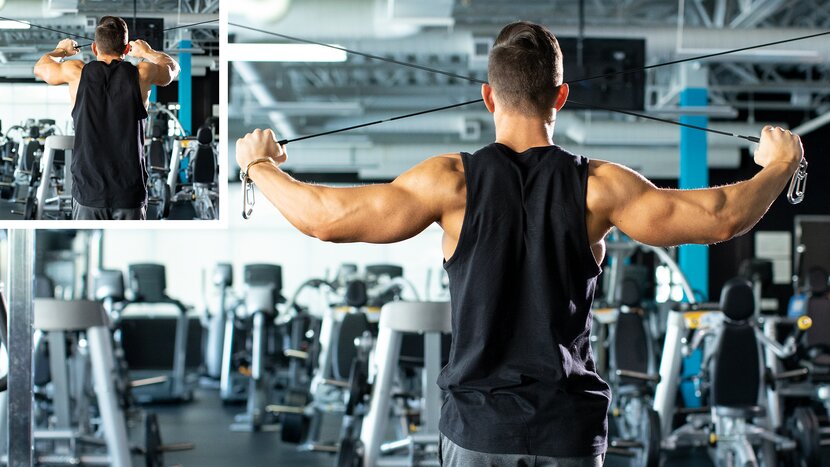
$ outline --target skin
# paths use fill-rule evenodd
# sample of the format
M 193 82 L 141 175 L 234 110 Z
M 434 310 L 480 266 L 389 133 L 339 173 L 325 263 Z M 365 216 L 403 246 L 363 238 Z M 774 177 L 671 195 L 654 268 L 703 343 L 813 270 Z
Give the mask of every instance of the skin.
M 123 60 L 126 55 L 145 60 L 138 64 L 139 80 L 145 108 L 149 107 L 149 98 L 152 85 L 167 86 L 177 77 L 180 70 L 179 64 L 168 55 L 162 52 L 154 51 L 144 40 L 136 40 L 128 43 L 125 47 L 122 54 L 111 54 L 103 53 L 98 47 L 96 43 L 92 43 L 92 50 L 97 60 L 109 63 L 114 60 Z M 39 59 L 34 68 L 35 76 L 50 85 L 61 85 L 68 84 L 71 102 L 74 107 L 81 74 L 85 63 L 80 60 L 62 60 L 67 57 L 73 56 L 79 53 L 78 44 L 70 39 L 64 39 L 57 46 L 55 50 L 46 54 Z
M 278 145 L 273 131 L 257 129 L 236 142 L 236 159 L 242 169 L 258 158 L 267 157 L 269 161 L 251 166 L 249 176 L 272 204 L 297 228 L 307 235 L 329 242 L 393 243 L 413 237 L 435 222 L 443 229 L 443 252 L 446 260 L 452 256 L 457 246 L 466 205 L 466 184 L 460 154 L 446 154 L 428 159 L 409 170 L 390 183 L 348 188 L 335 188 L 298 182 L 281 170 L 279 166 L 287 160 L 286 149 Z M 767 126 L 762 130 L 760 143 L 754 154 L 755 161 L 762 169 L 751 179 L 726 186 L 693 190 L 661 189 L 626 166 L 600 160 L 590 160 L 586 204 L 588 237 L 597 263 L 601 263 L 605 254 L 605 237 L 614 226 L 635 240 L 651 245 L 708 244 L 726 241 L 747 232 L 759 221 L 782 191 L 797 168 L 803 154 L 800 138 L 787 130 Z M 518 152 L 534 147 L 552 145 L 557 112 L 563 107 L 568 95 L 567 83 L 557 88 L 554 108 L 546 116 L 529 116 L 500 104 L 497 91 L 484 83 L 481 94 L 495 121 L 496 141 Z

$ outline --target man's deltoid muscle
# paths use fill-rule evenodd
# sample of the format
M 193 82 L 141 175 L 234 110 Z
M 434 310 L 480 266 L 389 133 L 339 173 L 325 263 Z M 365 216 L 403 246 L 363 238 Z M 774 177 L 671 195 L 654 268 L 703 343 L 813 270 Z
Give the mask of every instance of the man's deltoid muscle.
M 106 16 L 101 18 L 96 30 L 92 51 L 97 59 L 87 64 L 80 60 L 64 60 L 79 53 L 76 42 L 70 39 L 61 40 L 55 50 L 44 55 L 35 65 L 34 74 L 50 85 L 69 85 L 75 134 L 71 171 L 73 179 L 73 220 L 142 219 L 146 218 L 147 188 L 147 170 L 144 158 L 144 128 L 152 85 L 168 86 L 179 74 L 179 64 L 165 53 L 153 50 L 144 40 L 127 41 L 129 36 L 126 22 L 119 17 Z M 136 65 L 124 60 L 126 55 L 143 60 Z
M 497 140 L 473 153 L 451 153 L 428 158 L 390 183 L 349 188 L 335 188 L 298 182 L 280 168 L 288 156 L 271 130 L 256 130 L 237 141 L 236 161 L 273 205 L 301 232 L 325 241 L 387 243 L 408 239 L 435 222 L 443 229 L 443 257 L 450 282 L 453 323 L 452 356 L 437 381 L 446 394 L 441 413 L 441 454 L 445 465 L 602 465 L 607 444 L 608 386 L 597 374 L 590 350 L 590 312 L 597 279 L 605 253 L 605 237 L 614 226 L 639 242 L 659 246 L 723 242 L 750 230 L 766 212 L 797 168 L 803 152 L 799 137 L 781 128 L 764 127 L 754 157 L 761 170 L 751 179 L 727 186 L 696 190 L 660 189 L 634 171 L 617 164 L 573 154 L 553 143 L 555 119 L 568 98 L 568 85 L 563 82 L 562 56 L 556 37 L 542 26 L 518 21 L 503 28 L 489 54 L 488 83 L 480 86 L 484 104 L 494 119 Z

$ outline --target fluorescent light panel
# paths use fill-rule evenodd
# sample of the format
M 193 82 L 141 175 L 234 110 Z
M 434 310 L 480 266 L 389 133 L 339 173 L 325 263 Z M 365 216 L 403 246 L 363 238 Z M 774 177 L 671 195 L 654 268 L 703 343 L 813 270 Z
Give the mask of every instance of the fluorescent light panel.
M 308 44 L 267 44 L 245 43 L 230 43 L 222 52 L 231 61 L 262 62 L 345 62 L 347 58 L 346 52 L 318 45 Z
M 26 23 L 17 22 L 17 21 L 4 20 L 0 20 L 0 29 L 18 29 L 23 30 L 30 29 L 30 25 Z

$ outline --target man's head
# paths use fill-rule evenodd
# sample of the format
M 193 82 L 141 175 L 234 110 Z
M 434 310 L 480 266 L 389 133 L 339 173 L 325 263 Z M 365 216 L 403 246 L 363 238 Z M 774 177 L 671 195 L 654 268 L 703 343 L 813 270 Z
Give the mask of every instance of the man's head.
M 97 56 L 113 56 L 120 57 L 127 54 L 129 50 L 128 33 L 127 23 L 121 17 L 107 16 L 103 16 L 100 20 L 95 32 L 95 41 L 93 44 L 93 53 Z
M 554 109 L 559 110 L 567 97 L 567 84 L 563 84 L 563 68 L 562 55 L 558 42 L 552 33 L 542 26 L 523 21 L 509 24 L 501 30 L 489 54 L 488 73 L 488 80 L 495 102 L 506 111 L 532 118 L 553 119 Z M 486 84 L 484 90 L 486 103 L 488 91 Z

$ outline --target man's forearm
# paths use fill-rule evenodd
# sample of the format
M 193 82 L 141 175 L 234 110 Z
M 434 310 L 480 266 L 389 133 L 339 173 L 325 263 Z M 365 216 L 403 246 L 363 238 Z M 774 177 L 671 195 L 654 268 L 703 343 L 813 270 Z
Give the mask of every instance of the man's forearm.
M 756 174 L 752 179 L 723 188 L 727 191 L 728 200 L 727 205 L 736 220 L 736 236 L 746 233 L 759 221 L 786 186 L 795 170 L 792 165 L 780 161 L 769 165 Z
M 249 175 L 257 187 L 291 224 L 307 235 L 319 238 L 318 226 L 325 220 L 325 204 L 320 195 L 320 191 L 326 188 L 299 182 L 272 164 L 266 163 L 260 163 L 251 167 Z

